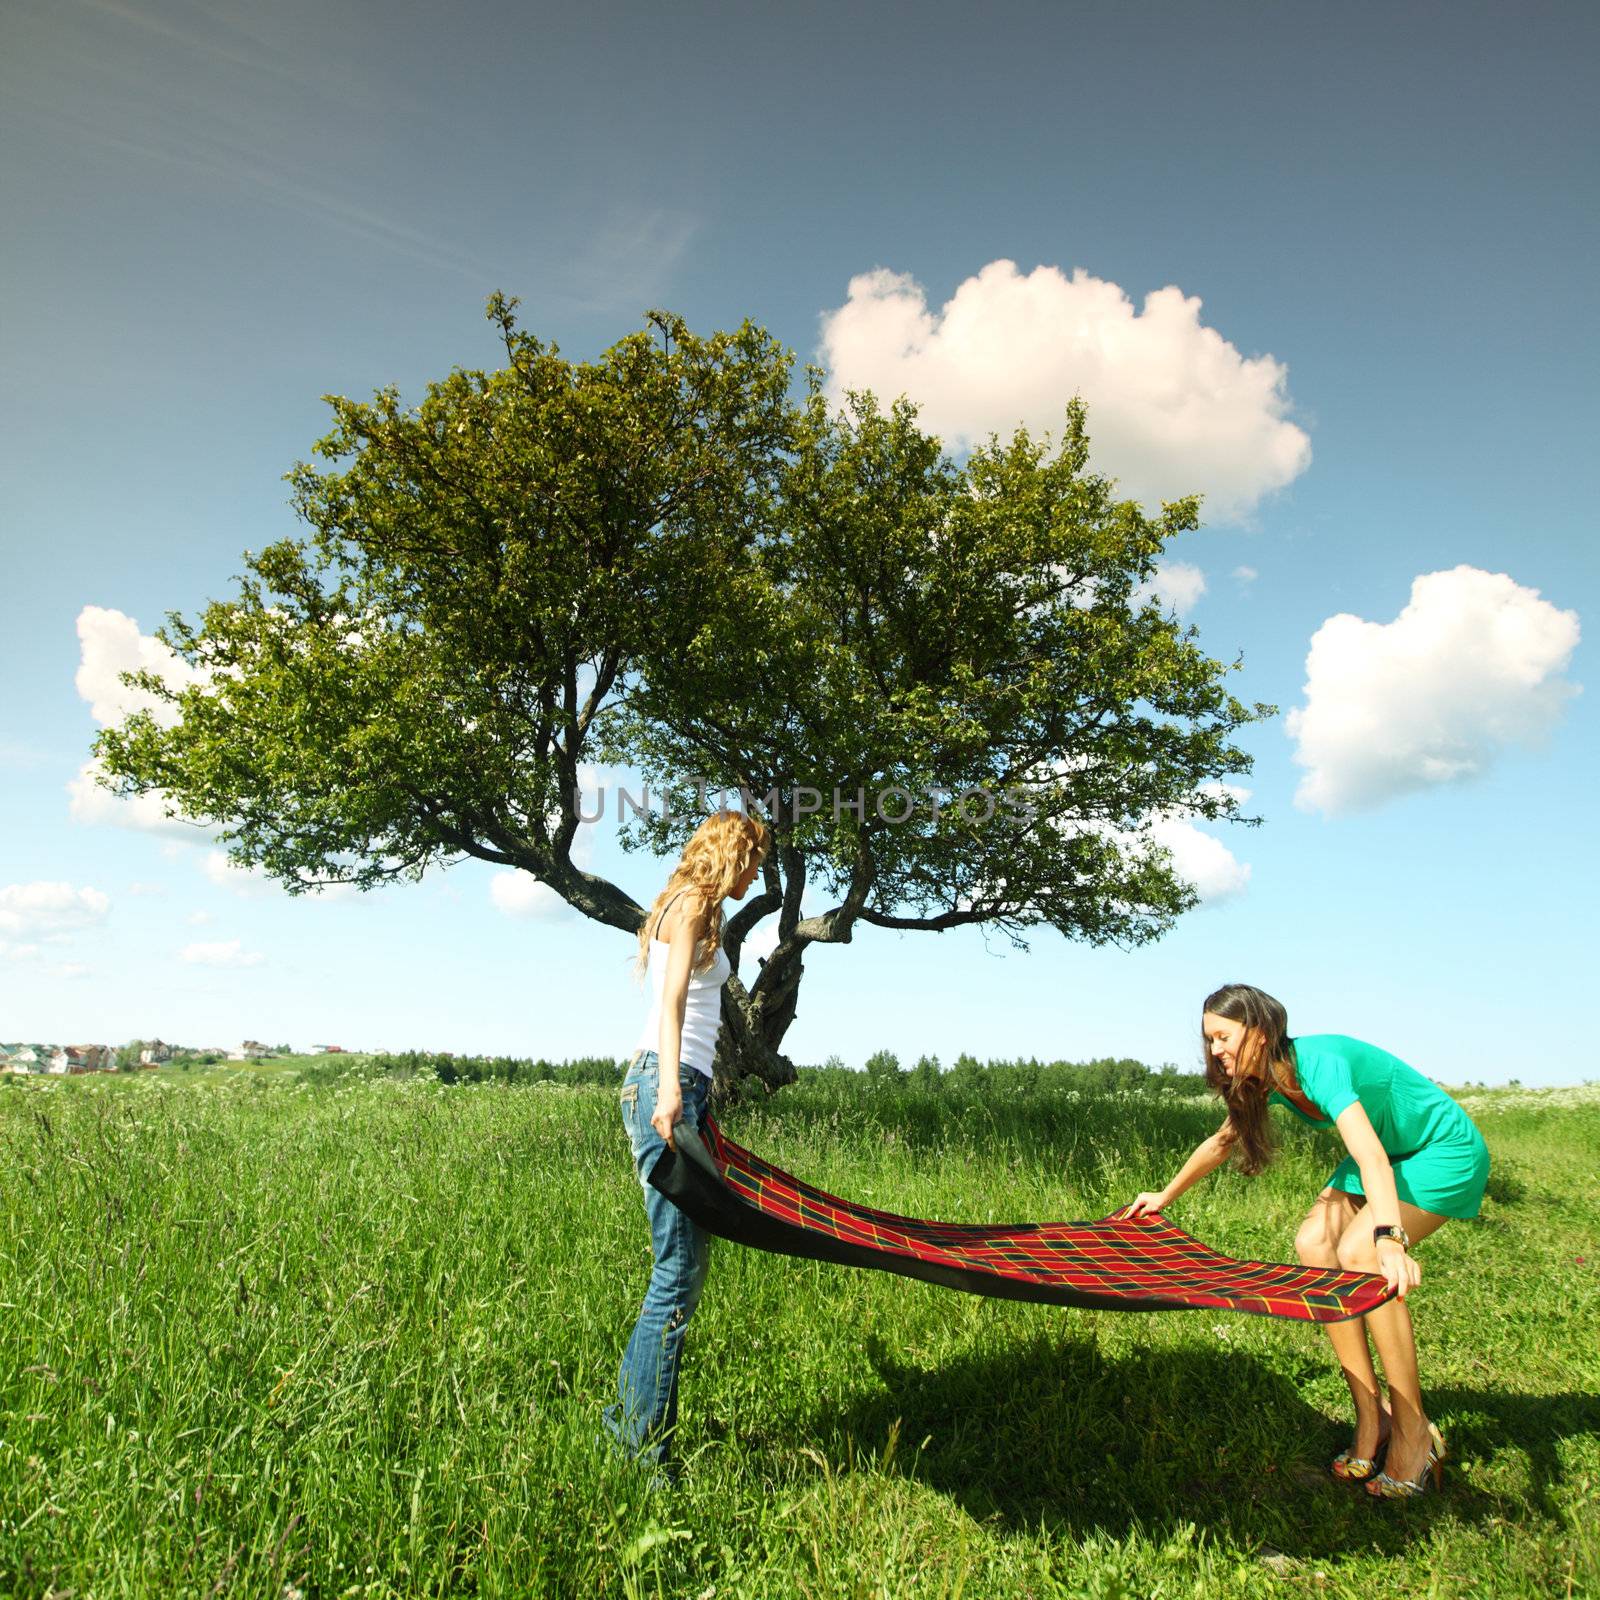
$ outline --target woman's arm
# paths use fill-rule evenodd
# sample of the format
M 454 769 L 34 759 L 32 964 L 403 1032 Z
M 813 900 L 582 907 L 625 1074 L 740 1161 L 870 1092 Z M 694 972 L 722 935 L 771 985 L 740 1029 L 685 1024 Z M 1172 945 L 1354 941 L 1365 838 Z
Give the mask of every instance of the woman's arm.
M 1336 1119 L 1336 1126 L 1358 1168 L 1368 1204 L 1359 1213 L 1364 1226 L 1401 1225 L 1400 1204 L 1390 1161 L 1363 1107 L 1357 1101 L 1346 1108 Z M 1420 1281 L 1421 1267 L 1396 1240 L 1386 1239 L 1376 1243 L 1377 1267 L 1400 1299 Z
M 1219 1130 L 1195 1149 L 1178 1173 L 1163 1190 L 1141 1193 L 1125 1210 L 1130 1218 L 1163 1210 L 1197 1181 L 1209 1174 L 1226 1161 L 1232 1141 L 1226 1120 Z
M 658 1087 L 652 1127 L 675 1150 L 673 1128 L 682 1112 L 682 1093 L 679 1078 L 679 1062 L 688 986 L 696 946 L 708 930 L 708 918 L 704 907 L 692 899 L 675 917 L 670 931 L 658 1039 Z

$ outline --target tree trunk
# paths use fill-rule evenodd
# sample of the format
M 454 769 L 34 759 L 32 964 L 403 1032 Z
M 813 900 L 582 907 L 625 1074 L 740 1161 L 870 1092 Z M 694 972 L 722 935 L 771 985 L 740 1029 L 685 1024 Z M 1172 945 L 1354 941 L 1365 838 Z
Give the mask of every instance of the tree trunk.
M 798 1074 L 791 1060 L 778 1049 L 795 1015 L 803 964 L 800 949 L 794 950 L 777 965 L 776 956 L 763 963 L 761 975 L 749 991 L 735 974 L 725 984 L 722 1005 L 723 1024 L 714 1061 L 713 1104 L 717 1109 L 736 1102 L 744 1088 L 755 1081 L 769 1094 L 784 1085 L 795 1082 Z

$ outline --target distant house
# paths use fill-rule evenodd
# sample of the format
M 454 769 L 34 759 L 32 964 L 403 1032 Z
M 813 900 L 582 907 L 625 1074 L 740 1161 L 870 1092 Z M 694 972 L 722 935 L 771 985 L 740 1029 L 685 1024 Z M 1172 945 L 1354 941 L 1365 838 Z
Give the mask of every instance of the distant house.
M 157 1038 L 150 1041 L 141 1048 L 139 1055 L 139 1064 L 148 1066 L 161 1064 L 170 1060 L 172 1055 L 172 1048 Z
M 108 1071 L 114 1069 L 114 1060 L 109 1047 L 102 1045 L 57 1046 L 50 1054 L 46 1070 L 53 1074 L 77 1074 L 95 1071 Z
M 245 1040 L 240 1048 L 246 1056 L 269 1056 L 275 1053 L 272 1047 L 259 1041 L 251 1040 Z
M 345 1047 L 333 1044 L 313 1045 L 313 1053 L 347 1053 Z
M 40 1053 L 34 1046 L 20 1043 L 10 1044 L 0 1044 L 0 1072 L 23 1073 L 34 1073 L 44 1070 Z

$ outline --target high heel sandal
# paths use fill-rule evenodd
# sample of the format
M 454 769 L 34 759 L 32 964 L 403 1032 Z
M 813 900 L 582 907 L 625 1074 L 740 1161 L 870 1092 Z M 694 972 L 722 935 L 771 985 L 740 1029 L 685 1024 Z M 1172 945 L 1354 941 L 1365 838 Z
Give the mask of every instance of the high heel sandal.
M 1423 1470 L 1416 1479 L 1397 1479 L 1380 1470 L 1366 1485 L 1366 1493 L 1379 1498 L 1408 1498 L 1423 1495 L 1431 1485 L 1436 1493 L 1441 1486 L 1443 1463 L 1448 1454 L 1444 1440 L 1436 1425 L 1429 1422 L 1430 1448 Z
M 1329 1472 L 1342 1481 L 1360 1485 L 1370 1482 L 1379 1475 L 1387 1453 L 1388 1441 L 1386 1436 L 1378 1445 L 1372 1458 L 1364 1458 L 1353 1456 L 1348 1449 L 1340 1452 L 1329 1465 Z

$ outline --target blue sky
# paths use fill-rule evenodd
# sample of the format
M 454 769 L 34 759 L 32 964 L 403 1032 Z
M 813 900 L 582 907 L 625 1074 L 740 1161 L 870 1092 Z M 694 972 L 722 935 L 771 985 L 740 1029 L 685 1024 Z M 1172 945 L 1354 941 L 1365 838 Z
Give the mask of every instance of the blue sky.
M 851 949 L 814 952 L 788 1048 L 802 1062 L 873 1051 L 1193 1060 L 1199 999 L 1220 980 L 1256 981 L 1285 1000 L 1295 1029 L 1365 1036 L 1447 1081 L 1571 1082 L 1596 1075 L 1588 1057 L 1596 717 L 1588 660 L 1596 597 L 1595 516 L 1586 472 L 1595 433 L 1596 112 L 1589 82 L 1600 33 L 1593 7 L 1163 5 L 456 6 L 12 0 L 0 18 L 0 441 L 4 720 L 0 727 L 0 1038 L 326 1042 L 560 1055 L 628 1051 L 641 1009 L 622 936 L 570 919 L 515 914 L 476 864 L 368 897 L 296 901 L 219 869 L 211 849 L 72 801 L 109 662 L 163 616 L 230 593 L 242 552 L 294 531 L 282 475 L 325 428 L 324 392 L 361 394 L 497 359 L 482 303 L 493 288 L 521 296 L 525 324 L 575 357 L 596 353 L 662 304 L 705 331 L 751 316 L 799 354 L 913 393 L 951 439 L 994 425 L 1009 396 L 1051 418 L 1077 386 L 1106 423 L 1107 466 L 1140 492 L 1206 490 L 1209 522 L 1172 552 L 1171 596 L 1216 656 L 1244 656 L 1237 690 L 1285 713 L 1248 733 L 1258 830 L 1226 829 L 1210 860 L 1185 836 L 1209 899 L 1155 947 L 1095 951 L 1043 934 L 1024 957 L 996 938 L 863 933 Z M 593 861 L 641 897 L 663 864 L 621 854 L 602 828 Z

